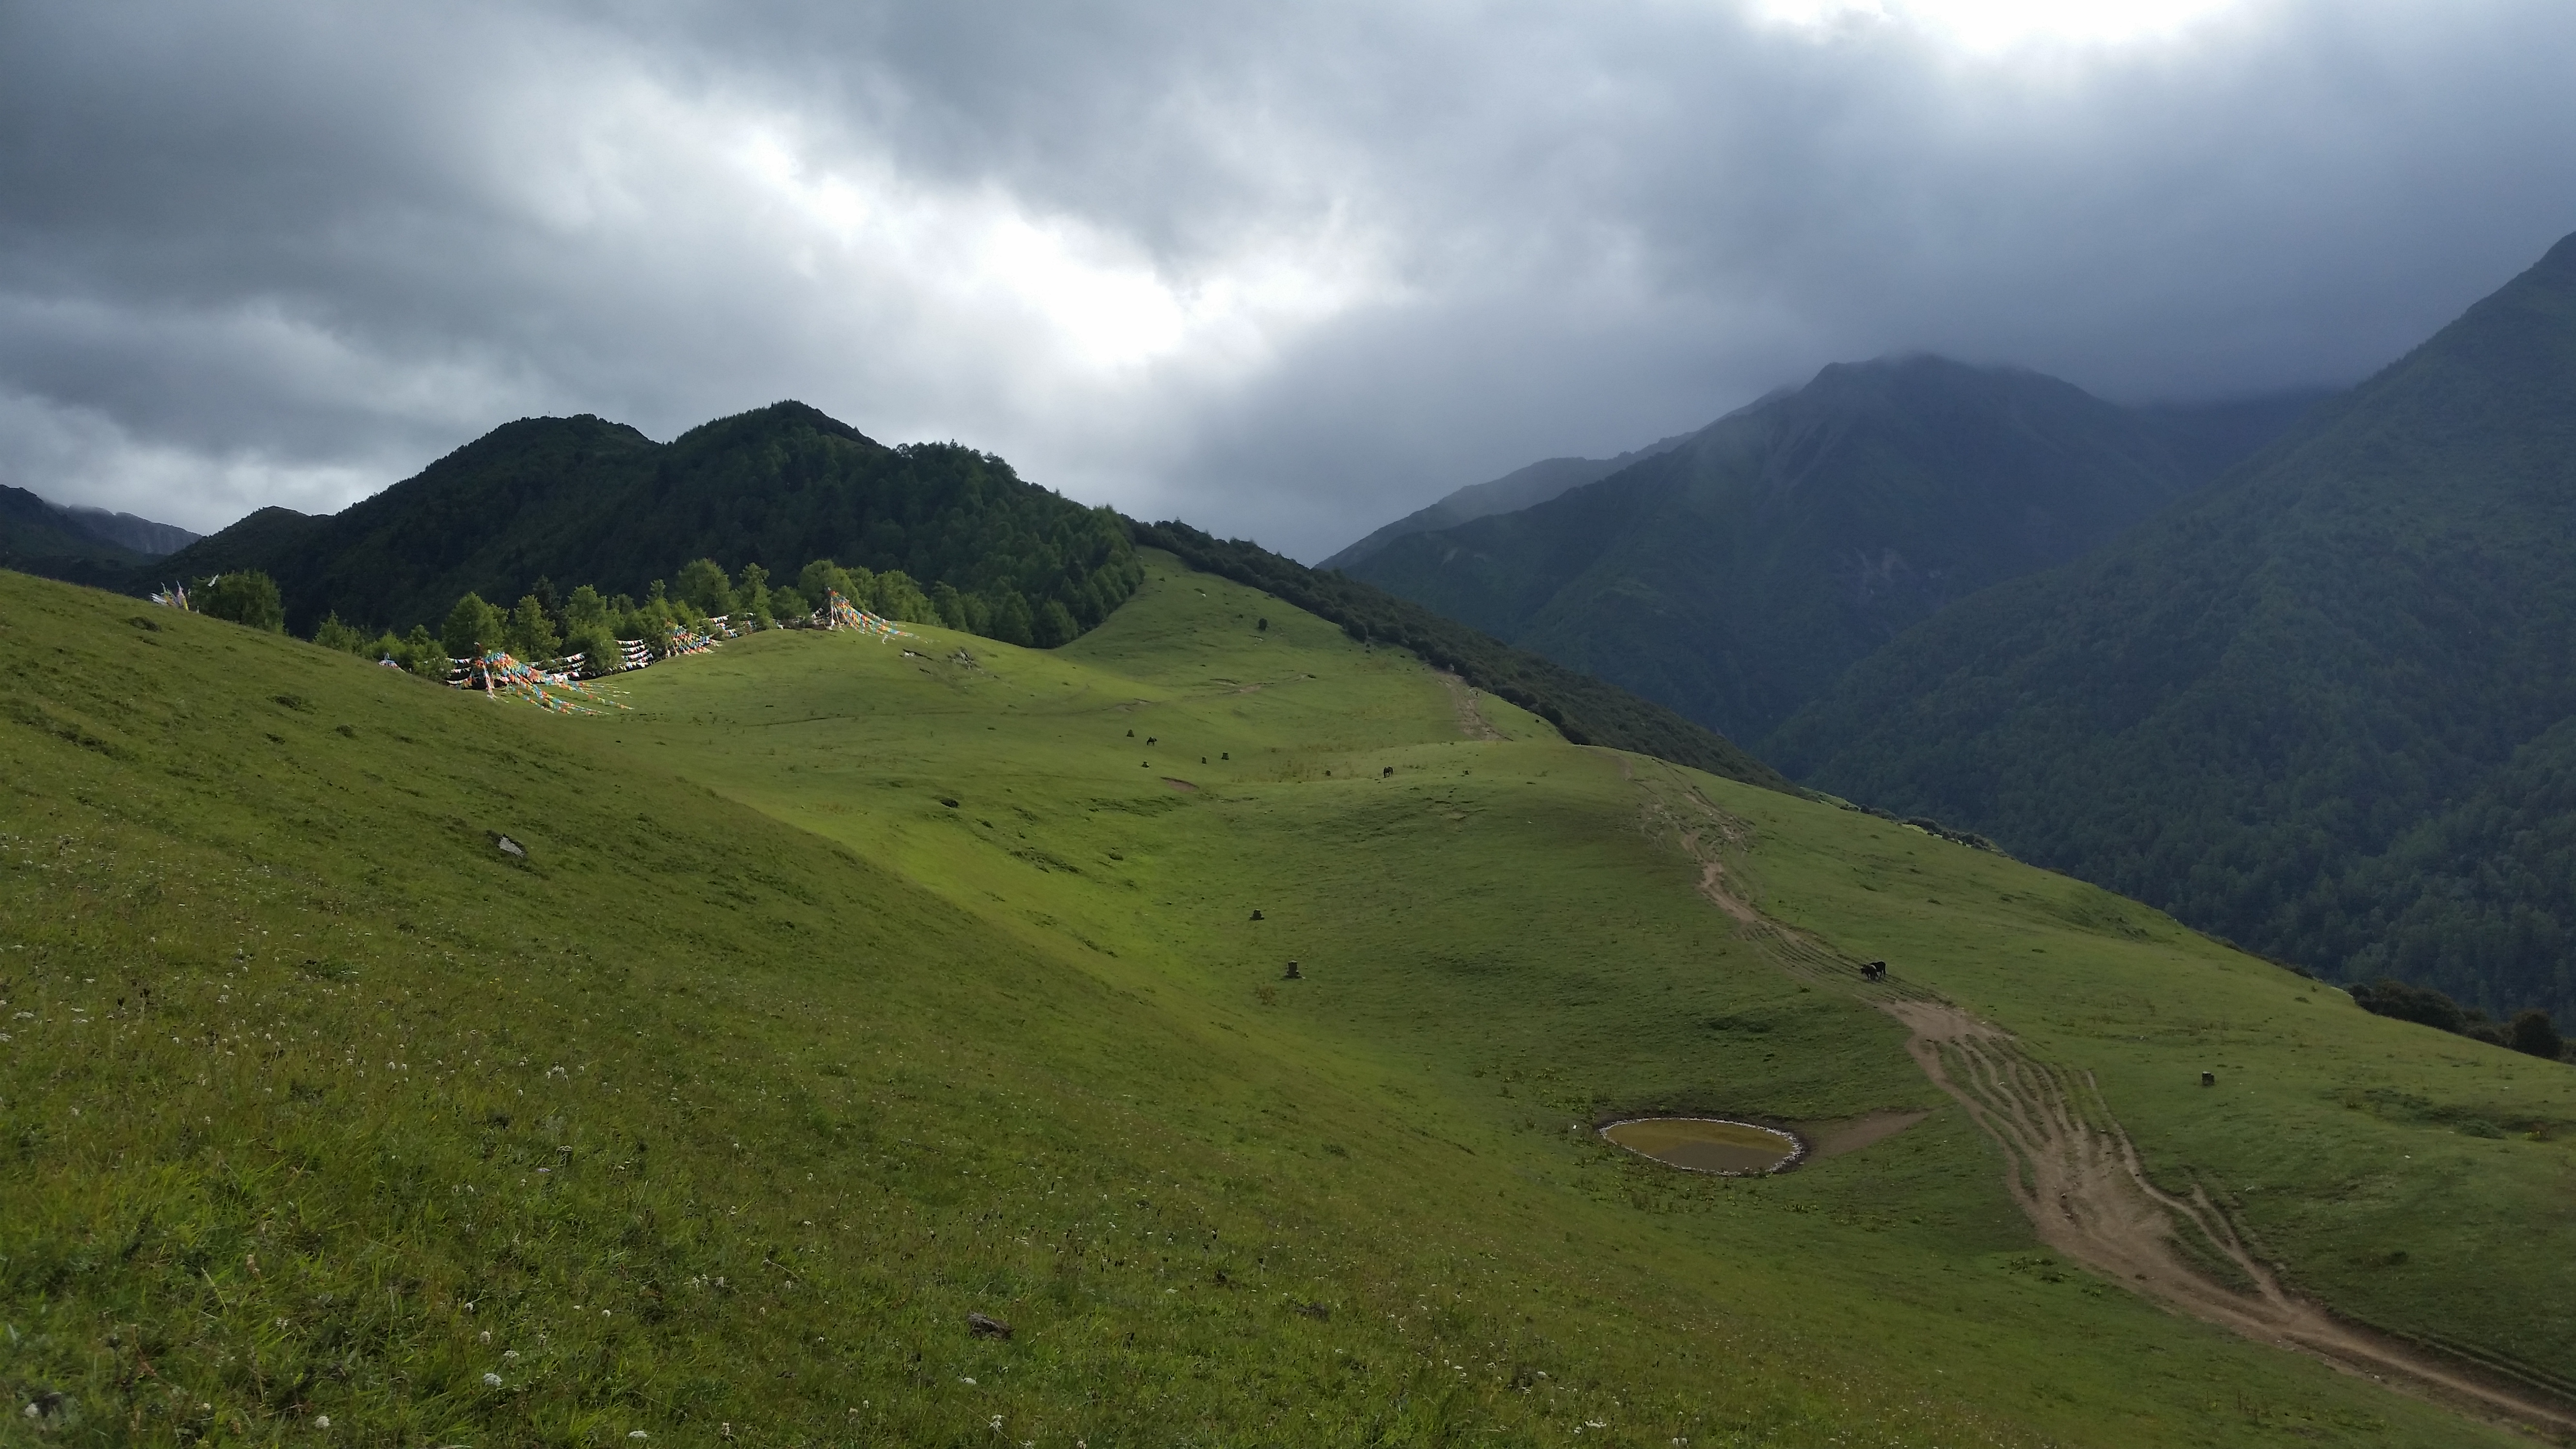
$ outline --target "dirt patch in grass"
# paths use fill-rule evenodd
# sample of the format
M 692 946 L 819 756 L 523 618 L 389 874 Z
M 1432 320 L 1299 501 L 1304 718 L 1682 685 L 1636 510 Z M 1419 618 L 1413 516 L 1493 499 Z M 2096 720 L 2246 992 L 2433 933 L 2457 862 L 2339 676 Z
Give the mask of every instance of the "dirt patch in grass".
M 2184 1312 L 2256 1339 L 2310 1352 L 2342 1369 L 2386 1381 L 2393 1377 L 2436 1399 L 2490 1420 L 2560 1436 L 2576 1426 L 2576 1416 L 2553 1392 L 2349 1323 L 2283 1285 L 2272 1265 L 2252 1252 L 2223 1209 L 2198 1185 L 2184 1198 L 2150 1183 L 2130 1141 L 2112 1117 L 2091 1074 L 2040 1060 L 2010 1034 L 1943 1001 L 1891 1000 L 1878 1003 L 1912 1030 L 1909 1049 L 1932 1080 L 1955 1098 L 2013 1160 L 2006 1182 L 2044 1242 L 2110 1278 Z M 2221 1256 L 2230 1270 L 2215 1276 L 2193 1256 Z
M 1810 1144 L 1808 1156 L 1817 1159 L 1829 1158 L 1856 1151 L 1904 1131 L 1931 1115 L 1927 1109 L 1883 1109 L 1853 1117 L 1795 1123 L 1794 1130 Z
M 1195 783 L 1186 780 L 1173 777 L 1162 777 L 1164 783 L 1177 791 L 1188 792 L 1196 792 L 1199 788 Z

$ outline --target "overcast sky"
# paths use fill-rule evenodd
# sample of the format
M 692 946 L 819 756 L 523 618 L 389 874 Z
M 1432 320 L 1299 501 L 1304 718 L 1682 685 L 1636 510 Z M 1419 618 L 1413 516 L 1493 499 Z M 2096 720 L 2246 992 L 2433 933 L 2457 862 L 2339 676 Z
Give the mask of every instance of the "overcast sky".
M 795 396 L 890 442 L 953 438 L 1005 455 L 1032 481 L 1148 517 L 1177 516 L 1313 559 L 1450 490 L 1552 454 L 1604 455 L 1697 425 L 1827 362 L 1916 349 L 2039 367 L 2118 400 L 2186 399 L 2357 380 L 2576 231 L 2576 7 L 2563 0 L 2068 0 L 1571 0 L 1565 4 L 763 0 L 568 3 L 0 0 L 0 482 L 209 530 L 263 504 L 332 511 L 516 416 L 594 411 L 665 438 L 707 419 Z

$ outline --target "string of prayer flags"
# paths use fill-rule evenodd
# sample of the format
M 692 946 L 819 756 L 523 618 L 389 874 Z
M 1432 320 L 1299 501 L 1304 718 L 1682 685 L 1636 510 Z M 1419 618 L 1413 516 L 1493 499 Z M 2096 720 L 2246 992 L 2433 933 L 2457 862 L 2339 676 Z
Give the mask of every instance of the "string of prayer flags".
M 664 658 L 707 652 L 713 649 L 719 641 L 712 635 L 694 631 L 682 624 L 675 622 L 670 625 L 666 643 L 661 652 Z
M 606 708 L 627 708 L 602 688 L 579 680 L 568 673 L 550 673 L 519 660 L 505 651 L 492 651 L 466 663 L 462 687 L 481 688 L 496 700 L 505 696 L 524 700 L 552 712 L 580 715 L 598 715 Z
M 920 637 L 911 634 L 889 621 L 857 608 L 836 590 L 827 590 L 826 629 L 854 629 L 882 640 Z

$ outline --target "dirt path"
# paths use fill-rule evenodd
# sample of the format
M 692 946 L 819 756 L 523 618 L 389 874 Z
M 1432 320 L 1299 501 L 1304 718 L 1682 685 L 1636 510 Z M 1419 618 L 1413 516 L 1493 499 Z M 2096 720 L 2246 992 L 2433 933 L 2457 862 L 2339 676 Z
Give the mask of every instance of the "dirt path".
M 2161 1304 L 2266 1343 L 2309 1353 L 2342 1369 L 2417 1393 L 2479 1418 L 2561 1440 L 2576 1431 L 2576 1414 L 2545 1393 L 2530 1392 L 2403 1342 L 2337 1320 L 2324 1308 L 2285 1289 L 2272 1266 L 2251 1251 L 2226 1214 L 2197 1185 L 2186 1199 L 2153 1184 L 2091 1075 L 2038 1060 L 2016 1037 L 1926 990 L 1901 981 L 1863 982 L 1855 963 L 1812 937 L 1767 918 L 1730 885 L 1721 851 L 1748 843 L 1748 830 L 1677 778 L 1643 783 L 1647 829 L 1671 829 L 1701 866 L 1699 890 L 1787 971 L 1867 999 L 1909 1028 L 1908 1053 L 2006 1152 L 2006 1186 L 2047 1246 Z
M 1455 673 L 1433 670 L 1452 697 L 1461 733 L 1465 738 L 1483 741 L 1499 741 L 1506 738 L 1482 716 L 1477 704 L 1476 690 Z

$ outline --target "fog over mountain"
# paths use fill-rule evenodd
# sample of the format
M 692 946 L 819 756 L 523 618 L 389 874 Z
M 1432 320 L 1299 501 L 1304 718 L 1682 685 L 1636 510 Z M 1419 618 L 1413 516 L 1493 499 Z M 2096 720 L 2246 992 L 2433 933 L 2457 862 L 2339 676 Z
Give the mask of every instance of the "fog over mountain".
M 1177 516 L 1315 559 L 1454 490 L 1545 457 L 1604 457 L 1695 426 L 1831 362 L 1920 350 L 2039 369 L 2125 404 L 2355 381 L 2499 284 L 2576 221 L 2576 89 L 2563 84 L 2576 11 L 2550 0 L 2236 0 L 2084 7 L 2073 22 L 1975 0 L 1787 0 L 1582 6 L 699 3 L 32 3 L 0 7 L 0 485 L 206 531 L 266 504 L 329 512 L 519 415 L 600 413 L 666 438 L 698 420 L 797 396 L 884 440 L 953 438 L 1006 455 L 1028 479 L 1145 517 Z

